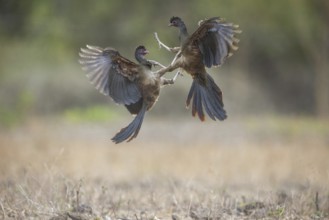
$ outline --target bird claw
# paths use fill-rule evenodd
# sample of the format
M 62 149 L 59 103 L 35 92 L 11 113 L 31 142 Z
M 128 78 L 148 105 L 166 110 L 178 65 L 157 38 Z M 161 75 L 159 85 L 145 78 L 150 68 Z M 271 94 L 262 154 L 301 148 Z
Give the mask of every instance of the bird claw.
M 157 32 L 154 32 L 154 35 L 159 47 L 160 50 L 162 47 L 162 43 L 159 38 Z
M 172 52 L 173 48 L 168 47 L 168 46 L 161 42 L 158 36 L 157 32 L 154 33 L 155 38 L 158 43 L 160 50 L 162 47 L 166 49 L 167 51 Z
M 161 68 L 165 68 L 167 66 L 165 66 L 160 63 L 158 61 L 156 65 L 160 66 Z
M 178 76 L 184 77 L 183 76 L 183 75 L 179 70 L 175 75 L 172 80 L 174 81 L 172 82 L 175 82 Z
M 149 60 L 152 64 L 152 65 L 157 66 L 161 66 L 159 67 L 164 68 L 166 67 L 157 61 L 153 60 Z

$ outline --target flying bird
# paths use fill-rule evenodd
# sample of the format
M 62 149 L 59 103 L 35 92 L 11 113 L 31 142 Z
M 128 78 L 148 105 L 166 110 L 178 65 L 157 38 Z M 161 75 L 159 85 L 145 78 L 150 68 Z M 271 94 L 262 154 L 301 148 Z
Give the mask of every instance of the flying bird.
M 206 71 L 206 67 L 219 66 L 223 64 L 226 59 L 232 55 L 234 51 L 238 49 L 237 45 L 239 41 L 236 37 L 236 34 L 241 33 L 237 25 L 229 23 L 218 17 L 207 19 L 199 22 L 199 26 L 193 34 L 189 35 L 185 24 L 181 18 L 177 17 L 171 17 L 169 26 L 179 28 L 179 34 L 180 46 L 178 47 L 171 48 L 167 46 L 159 40 L 157 33 L 154 34 L 161 48 L 161 46 L 170 51 L 176 53 L 175 58 L 169 66 L 158 71 L 160 75 L 178 68 L 180 68 L 192 76 L 193 82 L 187 97 L 186 104 L 187 108 L 189 106 L 192 99 L 192 115 L 195 117 L 196 113 L 201 121 L 205 120 L 204 110 L 212 120 L 223 120 L 227 118 L 223 103 L 222 92 L 213 79 Z
M 87 72 L 87 76 L 90 81 L 100 93 L 111 97 L 115 103 L 125 106 L 132 115 L 136 115 L 132 122 L 128 126 L 121 129 L 112 139 L 113 142 L 118 143 L 125 141 L 130 141 L 138 136 L 146 111 L 149 111 L 158 99 L 160 92 L 160 87 L 164 85 L 174 84 L 177 75 L 172 79 L 166 79 L 158 74 L 150 70 L 154 66 L 164 66 L 155 61 L 146 59 L 145 56 L 148 52 L 144 46 L 138 46 L 135 51 L 135 57 L 139 64 L 137 64 L 124 57 L 116 50 L 114 48 L 108 47 L 104 49 L 100 47 L 87 45 L 86 48 L 82 48 L 79 54 L 81 58 L 79 61 L 83 68 Z

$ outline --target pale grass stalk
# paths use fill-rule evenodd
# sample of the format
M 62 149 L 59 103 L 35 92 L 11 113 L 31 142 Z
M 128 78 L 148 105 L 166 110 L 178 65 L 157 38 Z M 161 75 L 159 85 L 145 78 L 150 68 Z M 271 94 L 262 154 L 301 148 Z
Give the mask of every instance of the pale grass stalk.
M 0 201 L 0 205 L 3 212 L 3 216 L 5 220 L 6 218 L 6 214 L 2 201 Z
M 37 207 L 43 208 L 42 205 L 41 205 L 38 203 L 29 198 L 29 197 L 26 192 L 20 184 L 17 185 L 20 192 L 26 200 L 27 201 L 31 204 L 30 205 Z

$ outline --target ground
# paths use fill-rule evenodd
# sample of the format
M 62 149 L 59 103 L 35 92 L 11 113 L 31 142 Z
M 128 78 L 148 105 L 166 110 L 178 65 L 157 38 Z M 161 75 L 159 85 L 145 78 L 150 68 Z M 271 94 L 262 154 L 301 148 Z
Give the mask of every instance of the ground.
M 131 219 L 135 220 L 150 219 L 316 219 L 329 219 L 329 122 L 301 117 L 279 117 L 241 118 L 229 119 L 223 122 L 212 122 L 208 120 L 204 124 L 193 118 L 172 120 L 147 117 L 138 138 L 129 143 L 115 145 L 109 140 L 117 131 L 127 124 L 131 118 L 123 118 L 105 123 L 83 122 L 76 123 L 56 118 L 30 119 L 22 125 L 0 130 L 0 219 Z

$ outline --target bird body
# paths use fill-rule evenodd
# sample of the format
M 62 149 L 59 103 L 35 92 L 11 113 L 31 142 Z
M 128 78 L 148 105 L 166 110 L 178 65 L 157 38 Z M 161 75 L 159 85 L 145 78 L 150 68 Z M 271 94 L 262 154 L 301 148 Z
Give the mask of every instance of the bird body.
M 191 75 L 193 79 L 196 78 L 198 78 L 204 80 L 207 73 L 204 65 L 201 61 L 202 61 L 202 57 L 197 48 L 189 46 L 183 49 L 180 61 L 181 65 L 180 63 L 181 68 L 185 70 L 185 72 L 186 72 Z
M 135 57 L 139 64 L 137 64 L 122 56 L 120 54 L 117 50 L 109 47 L 104 49 L 99 47 L 87 45 L 87 48 L 82 48 L 80 54 L 80 62 L 87 73 L 87 76 L 91 82 L 102 94 L 109 96 L 118 104 L 126 105 L 125 106 L 131 114 L 136 115 L 133 121 L 126 127 L 120 130 L 112 139 L 116 144 L 126 140 L 129 141 L 137 136 L 141 127 L 146 111 L 149 111 L 154 105 L 158 99 L 161 85 L 173 84 L 175 80 L 167 80 L 151 71 L 152 66 L 158 64 L 157 62 L 148 60 L 144 57 L 148 52 L 144 46 L 137 47 L 135 51 Z
M 223 103 L 222 92 L 213 79 L 206 71 L 206 67 L 218 66 L 224 63 L 227 58 L 232 55 L 233 51 L 237 49 L 238 40 L 235 36 L 235 34 L 239 33 L 238 26 L 227 22 L 217 17 L 211 18 L 204 21 L 200 21 L 198 29 L 191 35 L 188 34 L 185 24 L 180 17 L 171 17 L 169 26 L 177 27 L 179 31 L 180 48 L 169 48 L 157 39 L 160 45 L 173 52 L 177 52 L 176 56 L 172 64 L 157 73 L 161 75 L 168 71 L 172 71 L 177 68 L 180 68 L 192 76 L 193 80 L 186 102 L 186 106 L 189 106 L 192 99 L 192 115 L 195 117 L 196 113 L 201 121 L 205 120 L 204 109 L 209 117 L 214 120 L 223 120 L 227 118 Z
M 142 75 L 139 81 L 140 85 L 140 89 L 143 97 L 143 101 L 145 102 L 147 106 L 147 110 L 150 110 L 156 102 L 157 101 L 160 94 L 160 79 L 157 77 L 153 75 L 151 71 L 144 71 L 144 73 L 143 77 Z

